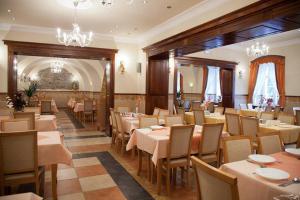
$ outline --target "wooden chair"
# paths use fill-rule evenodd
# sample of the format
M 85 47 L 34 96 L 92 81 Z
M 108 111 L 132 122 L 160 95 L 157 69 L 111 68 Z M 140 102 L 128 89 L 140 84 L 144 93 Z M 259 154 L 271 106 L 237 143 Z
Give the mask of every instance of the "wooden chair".
M 267 120 L 274 120 L 274 112 L 262 112 L 260 116 L 260 119 Z
M 124 113 L 130 112 L 130 111 L 129 107 L 125 106 L 121 106 L 117 107 L 117 112 Z
M 191 158 L 194 171 L 196 175 L 197 187 L 198 192 L 197 197 L 198 200 L 239 200 L 238 186 L 238 182 L 237 178 L 231 175 L 209 165 L 197 158 L 193 156 Z
M 238 114 L 238 110 L 237 110 L 233 108 L 225 108 L 225 114 Z
M 124 132 L 122 120 L 121 116 L 119 112 L 115 112 L 115 115 L 117 127 L 116 140 L 117 145 L 118 147 L 118 142 L 122 143 L 121 144 L 120 151 L 121 149 L 121 154 L 123 155 L 125 151 L 126 145 L 128 142 L 130 138 L 130 135 Z
M 222 123 L 216 123 L 214 124 L 203 124 L 203 126 L 200 143 L 199 144 L 199 150 L 198 157 L 203 161 L 207 163 L 217 162 L 217 167 L 219 167 L 219 163 L 220 159 L 219 157 L 220 153 L 220 141 L 224 124 Z
M 284 146 L 283 142 L 279 133 L 266 133 L 264 134 L 259 134 L 258 139 L 258 153 L 262 154 L 266 154 L 266 155 L 284 151 Z
M 13 113 L 14 119 L 28 119 L 30 124 L 29 130 L 35 130 L 35 113 L 33 112 L 15 112 Z
M 199 125 L 202 126 L 205 122 L 205 117 L 204 110 L 194 110 L 193 113 L 194 115 L 194 119 L 195 125 Z
M 177 110 L 177 114 L 182 115 L 186 114 L 185 113 L 185 109 L 182 107 L 178 107 L 176 108 Z
M 49 114 L 53 114 L 52 109 L 52 104 L 51 100 L 42 100 L 41 103 L 41 114 L 46 114 L 44 113 Z
M 84 109 L 83 113 L 84 123 L 86 122 L 86 117 L 89 116 L 90 116 L 93 124 L 94 121 L 94 112 L 93 108 L 94 108 L 93 100 L 84 100 Z
M 240 121 L 240 116 L 239 114 L 225 113 L 225 117 L 226 121 L 227 131 L 228 131 L 230 135 L 239 135 L 241 134 Z
M 265 112 L 272 112 L 272 106 L 266 106 L 265 108 Z
M 187 184 L 189 181 L 189 176 L 188 171 L 190 167 L 190 160 L 191 142 L 193 134 L 194 129 L 194 125 L 188 125 L 184 126 L 175 126 L 171 127 L 169 143 L 167 151 L 167 158 L 159 162 L 158 167 L 158 188 L 158 194 L 160 193 L 161 187 L 161 176 L 165 176 L 166 180 L 167 190 L 167 194 L 170 195 L 170 185 L 171 171 L 173 170 L 174 175 L 176 178 L 176 169 L 181 167 L 182 173 L 186 172 L 186 178 Z
M 40 182 L 39 178 L 43 171 L 38 167 L 37 137 L 37 131 L 29 131 L 25 132 L 17 132 L 9 133 L 5 132 L 0 134 L 0 170 L 2 187 L 1 190 L 3 195 L 4 187 L 13 187 L 18 186 L 22 184 L 29 183 L 34 183 L 36 193 L 39 194 L 40 188 Z
M 243 160 L 247 159 L 249 155 L 253 153 L 251 137 L 247 136 L 232 136 L 230 137 L 224 137 L 223 140 L 223 146 L 224 158 L 224 162 L 227 163 Z
M 285 113 L 279 113 L 277 119 L 281 121 L 279 122 L 281 122 L 293 125 L 295 124 L 295 119 L 294 115 L 289 114 Z
M 184 123 L 183 116 L 181 115 L 172 115 L 168 116 L 165 116 L 165 125 L 166 127 L 170 127 L 174 125 L 184 125 Z
M 177 106 L 173 105 L 173 114 L 176 115 L 178 114 L 177 111 L 176 107 Z
M 158 116 L 160 111 L 160 108 L 156 107 L 155 107 L 153 111 L 153 115 L 154 115 Z
M 259 135 L 259 119 L 251 117 L 242 116 L 240 117 L 241 121 L 241 131 L 242 135 L 251 137 L 252 141 L 253 148 L 256 150 L 258 149 L 257 138 L 258 133 Z
M 275 106 L 274 111 L 274 115 L 275 119 L 277 119 L 279 114 L 281 111 L 281 107 L 279 106 Z
M 215 108 L 215 113 L 220 113 L 220 115 L 223 115 L 224 113 L 224 109 L 225 111 L 224 107 L 219 107 L 219 106 Z
M 241 104 L 239 105 L 241 110 L 242 108 L 243 110 L 247 109 L 247 105 L 245 104 Z
M 299 126 L 300 126 L 300 110 L 296 110 L 296 125 Z
M 41 107 L 25 107 L 24 110 L 24 112 L 34 112 L 36 114 L 41 114 Z
M 150 116 L 143 116 L 139 117 L 139 128 L 145 128 L 155 125 L 159 125 L 159 121 L 157 116 L 153 116 L 149 115 Z
M 32 130 L 31 128 L 30 130 L 31 124 L 29 119 L 10 119 L 8 120 L 3 120 L 1 124 L 1 130 L 4 132 L 8 132 L 25 131 Z
M 158 117 L 159 115 L 159 119 L 164 119 L 166 115 L 167 116 L 171 114 L 170 113 L 169 110 L 164 109 L 160 109 L 159 113 Z
M 201 107 L 201 102 L 199 101 L 192 101 L 191 105 L 191 109 L 192 111 L 197 110 L 203 110 L 202 105 Z
M 9 108 L 3 107 L 5 108 L 0 108 L 0 116 L 11 116 L 14 111 L 14 109 L 13 108 Z
M 207 107 L 207 109 L 210 113 L 214 113 L 214 108 L 215 110 L 214 103 L 215 102 L 210 102 Z
M 110 144 L 114 145 L 115 143 L 117 132 L 117 124 L 116 119 L 115 112 L 113 108 L 110 108 L 110 116 L 112 128 L 112 143 Z

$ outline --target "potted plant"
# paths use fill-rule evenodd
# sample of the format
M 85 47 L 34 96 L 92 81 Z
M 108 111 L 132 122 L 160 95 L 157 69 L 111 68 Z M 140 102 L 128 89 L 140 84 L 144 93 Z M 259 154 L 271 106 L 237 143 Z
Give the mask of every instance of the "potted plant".
M 12 103 L 13 107 L 14 107 L 15 111 L 23 111 L 26 104 L 26 101 L 24 100 L 23 93 L 18 91 L 19 92 L 16 92 L 13 99 L 10 99 L 9 105 L 10 104 Z
M 29 89 L 24 89 L 24 92 L 28 98 L 27 99 L 28 103 L 27 101 L 28 106 L 30 106 L 30 100 L 32 96 L 33 98 L 33 96 L 36 92 L 37 91 L 38 83 L 36 82 L 31 82 L 28 88 Z

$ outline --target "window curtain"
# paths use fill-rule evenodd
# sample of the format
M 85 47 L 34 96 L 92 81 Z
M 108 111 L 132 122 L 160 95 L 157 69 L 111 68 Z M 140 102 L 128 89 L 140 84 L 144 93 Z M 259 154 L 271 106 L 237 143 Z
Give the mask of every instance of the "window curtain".
M 205 98 L 205 91 L 207 86 L 208 72 L 207 66 L 203 66 L 203 79 L 202 90 L 201 99 L 204 100 Z
M 283 107 L 285 106 L 285 56 L 271 55 L 270 56 L 266 56 L 260 57 L 252 61 L 251 60 L 250 71 L 249 81 L 248 90 L 248 102 L 250 103 L 252 102 L 254 89 L 257 82 L 257 77 L 259 66 L 260 64 L 267 63 L 271 62 L 275 64 L 275 69 L 276 81 L 279 94 L 279 105 Z
M 213 101 L 217 102 L 218 98 L 221 96 L 220 79 L 220 69 L 221 68 L 217 67 L 208 66 L 208 73 L 207 84 L 205 92 L 205 96 L 206 100 L 211 100 L 211 97 Z

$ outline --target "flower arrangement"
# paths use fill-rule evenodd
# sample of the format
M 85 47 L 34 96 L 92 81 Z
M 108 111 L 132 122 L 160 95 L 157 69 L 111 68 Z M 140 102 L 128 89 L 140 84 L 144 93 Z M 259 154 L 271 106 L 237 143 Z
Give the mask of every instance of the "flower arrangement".
M 38 86 L 38 82 L 34 81 L 32 81 L 29 86 L 28 89 L 24 89 L 24 92 L 28 98 L 28 105 L 30 105 L 30 101 L 31 97 L 34 97 L 32 96 L 36 93 Z
M 273 99 L 272 98 L 268 98 L 266 101 L 267 105 L 270 106 L 273 104 Z
M 13 99 L 9 99 L 11 100 L 7 103 L 11 105 L 12 104 L 16 112 L 17 111 L 23 111 L 26 104 L 26 101 L 24 99 L 23 93 L 18 91 L 18 93 L 17 91 L 14 95 L 14 98 Z

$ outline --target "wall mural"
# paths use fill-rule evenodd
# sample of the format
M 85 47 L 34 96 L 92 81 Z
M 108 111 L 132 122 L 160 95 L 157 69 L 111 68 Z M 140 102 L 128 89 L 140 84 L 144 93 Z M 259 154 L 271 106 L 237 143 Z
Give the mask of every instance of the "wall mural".
M 74 86 L 73 75 L 65 69 L 63 68 L 61 72 L 59 73 L 53 73 L 50 68 L 47 68 L 38 72 L 39 82 L 39 89 L 45 89 L 60 90 L 64 89 L 65 90 L 71 90 L 75 89 Z M 78 84 L 80 84 L 77 82 L 75 87 L 78 88 L 79 88 Z

